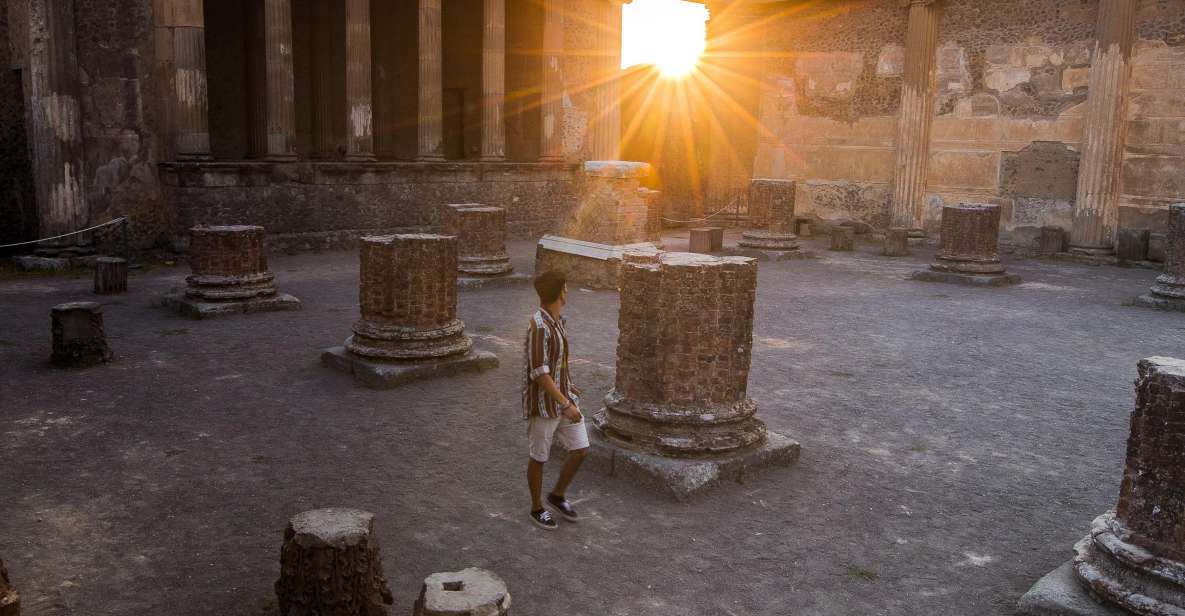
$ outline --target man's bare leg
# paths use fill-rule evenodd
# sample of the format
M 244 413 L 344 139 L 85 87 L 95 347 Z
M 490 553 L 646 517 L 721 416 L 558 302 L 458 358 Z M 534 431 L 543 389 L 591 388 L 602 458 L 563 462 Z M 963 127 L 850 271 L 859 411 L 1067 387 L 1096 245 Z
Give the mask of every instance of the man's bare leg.
M 544 465 L 530 457 L 529 461 L 527 475 L 529 488 L 532 501 L 532 507 L 531 511 L 535 512 L 543 508 L 541 495 Z
M 566 456 L 566 459 L 552 494 L 553 495 L 562 499 L 565 497 L 566 491 L 574 478 L 577 471 L 581 465 L 588 448 L 569 451 Z M 540 478 L 541 480 L 542 465 L 540 465 Z

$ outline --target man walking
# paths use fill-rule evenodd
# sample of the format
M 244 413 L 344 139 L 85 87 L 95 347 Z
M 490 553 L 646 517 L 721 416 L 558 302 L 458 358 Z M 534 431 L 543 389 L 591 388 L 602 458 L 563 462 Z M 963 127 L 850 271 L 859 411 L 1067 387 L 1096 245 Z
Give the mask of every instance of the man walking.
M 525 376 L 522 395 L 524 416 L 528 421 L 529 462 L 527 476 L 532 502 L 531 519 L 542 528 L 553 531 L 558 525 L 544 505 L 541 497 L 544 464 L 548 461 L 552 442 L 557 436 L 568 452 L 557 483 L 546 499 L 547 504 L 568 521 L 578 522 L 577 513 L 564 496 L 580 465 L 589 445 L 584 418 L 577 404 L 579 389 L 572 385 L 568 366 L 569 346 L 561 314 L 566 303 L 567 294 L 566 279 L 563 273 L 552 269 L 536 277 L 534 284 L 541 306 L 532 316 L 526 339 Z

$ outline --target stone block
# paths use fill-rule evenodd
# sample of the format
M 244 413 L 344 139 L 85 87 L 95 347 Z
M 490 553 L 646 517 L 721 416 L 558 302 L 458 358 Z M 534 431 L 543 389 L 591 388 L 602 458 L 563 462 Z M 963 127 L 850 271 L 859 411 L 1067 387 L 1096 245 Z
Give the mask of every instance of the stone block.
M 706 227 L 704 228 L 696 228 L 690 229 L 690 252 L 708 254 L 722 251 L 723 247 L 724 229 L 717 227 Z
M 853 251 L 855 243 L 855 231 L 852 227 L 842 226 L 831 228 L 830 237 L 830 250 L 837 251 Z
M 186 317 L 194 319 L 202 319 L 242 314 L 250 314 L 262 312 L 302 310 L 302 304 L 300 300 L 290 294 L 278 293 L 269 297 L 264 297 L 232 301 L 205 301 L 189 297 L 185 291 L 173 291 L 160 297 L 160 306 Z
M 492 572 L 475 567 L 456 572 L 434 573 L 426 578 L 414 607 L 413 616 L 505 616 L 510 613 L 511 597 L 505 582 Z
M 343 345 L 324 349 L 321 355 L 322 363 L 329 367 L 352 375 L 358 384 L 371 389 L 393 389 L 413 382 L 451 376 L 469 372 L 480 372 L 498 367 L 499 360 L 493 353 L 471 349 L 462 354 L 449 356 L 436 360 L 428 360 L 397 362 L 372 359 L 349 352 Z
M 1150 231 L 1146 229 L 1121 229 L 1117 231 L 1116 244 L 1116 257 L 1121 261 L 1144 261 L 1147 257 Z
M 907 256 L 911 254 L 909 239 L 909 229 L 901 228 L 891 228 L 886 231 L 882 252 L 883 256 L 896 257 Z
M 1060 227 L 1050 226 L 1045 226 L 1040 229 L 1039 249 L 1039 253 L 1046 256 L 1055 254 L 1065 252 L 1066 235 L 1064 230 Z
M 533 277 L 527 274 L 517 273 L 505 274 L 507 275 L 474 277 L 464 276 L 459 276 L 457 280 L 458 288 L 464 290 L 500 288 L 529 285 L 533 282 Z
M 1102 605 L 1092 599 L 1074 575 L 1071 561 L 1067 562 L 1040 579 L 1033 587 L 1020 598 L 1017 608 L 1017 616 L 1130 616 L 1125 612 L 1113 607 Z
M 540 239 L 536 249 L 535 272 L 541 273 L 555 268 L 566 273 L 569 283 L 592 289 L 618 289 L 621 270 L 624 255 L 628 252 L 658 253 L 658 249 L 653 243 L 645 242 L 617 246 L 579 240 L 551 235 L 547 235 Z
M 105 336 L 102 309 L 97 302 L 71 302 L 54 306 L 51 311 L 52 350 L 51 363 L 57 368 L 84 368 L 111 361 L 113 355 Z
M 96 261 L 94 276 L 94 294 L 120 294 L 127 292 L 128 274 L 128 264 L 125 259 L 109 257 L 98 257 Z
M 1147 260 L 1155 262 L 1165 262 L 1165 257 L 1166 233 L 1150 233 L 1148 245 Z
M 1020 276 L 1015 274 L 984 274 L 980 275 L 955 272 L 949 272 L 929 270 L 917 270 L 911 275 L 911 279 L 924 282 L 938 282 L 971 286 L 990 287 L 1000 287 L 1018 284 L 1022 281 Z

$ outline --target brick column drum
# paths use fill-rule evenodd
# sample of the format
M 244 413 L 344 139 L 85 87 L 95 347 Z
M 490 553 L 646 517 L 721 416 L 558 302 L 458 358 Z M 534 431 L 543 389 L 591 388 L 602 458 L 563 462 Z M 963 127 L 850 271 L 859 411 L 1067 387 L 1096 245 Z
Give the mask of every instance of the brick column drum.
M 194 318 L 274 310 L 296 310 L 301 308 L 300 301 L 290 295 L 279 293 L 274 283 L 274 275 L 268 269 L 265 229 L 259 226 L 236 225 L 195 227 L 190 230 L 190 261 L 192 274 L 186 278 L 187 287 L 183 293 L 172 292 L 163 297 L 162 305 Z
M 641 454 L 637 468 L 653 472 L 644 480 L 663 483 L 679 498 L 706 486 L 704 479 L 715 479 L 745 467 L 768 463 L 788 464 L 797 458 L 798 444 L 769 432 L 756 416 L 757 404 L 747 395 L 757 278 L 757 261 L 744 257 L 719 257 L 689 253 L 663 253 L 659 255 L 628 255 L 622 275 L 615 388 L 607 395 L 605 411 L 595 419 L 598 434 L 622 456 Z M 701 463 L 672 468 L 666 458 L 707 462 L 709 473 Z M 614 460 L 614 474 L 624 474 L 625 467 Z
M 1139 361 L 1136 385 L 1136 405 L 1131 417 L 1126 461 L 1116 509 L 1095 518 L 1089 535 L 1076 545 L 1072 563 L 1045 577 L 1020 600 L 1021 614 L 1109 614 L 1113 611 L 1064 610 L 1068 597 L 1089 595 L 1126 613 L 1151 616 L 1171 616 L 1185 613 L 1185 360 L 1153 356 Z
M 794 233 L 795 182 L 791 180 L 755 179 L 750 182 L 749 197 L 749 214 L 754 228 L 743 231 L 739 246 L 746 248 L 773 251 L 799 251 L 798 238 Z
M 456 237 L 430 234 L 403 234 L 399 235 L 364 237 L 360 243 L 360 285 L 359 298 L 361 315 L 343 346 L 325 350 L 322 355 L 323 362 L 333 368 L 352 373 L 364 385 L 376 388 L 391 388 L 416 379 L 464 369 L 483 369 L 498 364 L 493 354 L 472 351 L 472 340 L 464 334 L 464 324 L 457 316 L 457 281 L 458 243 Z
M 1001 286 L 1020 282 L 1020 276 L 1007 274 L 998 254 L 998 244 L 1000 217 L 1000 206 L 991 204 L 963 203 L 943 206 L 941 222 L 941 239 L 934 263 L 930 265 L 929 270 L 917 271 L 912 275 L 915 280 L 986 286 Z
M 1169 222 L 1164 244 L 1164 270 L 1151 288 L 1149 293 L 1136 299 L 1136 304 L 1147 307 L 1185 311 L 1185 203 L 1169 206 Z
M 513 270 L 505 245 L 506 235 L 505 209 L 477 204 L 454 204 L 447 206 L 449 211 L 451 232 L 458 237 L 458 271 L 465 276 L 490 277 L 510 274 Z

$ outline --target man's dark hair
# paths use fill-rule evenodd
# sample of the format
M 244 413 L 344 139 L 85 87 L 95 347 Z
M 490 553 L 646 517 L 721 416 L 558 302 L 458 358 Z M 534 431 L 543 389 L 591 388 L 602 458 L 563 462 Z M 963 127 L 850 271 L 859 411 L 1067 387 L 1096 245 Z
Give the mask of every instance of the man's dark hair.
M 558 299 L 565 287 L 567 282 L 565 274 L 558 270 L 549 270 L 537 276 L 534 280 L 534 286 L 540 300 L 541 304 L 550 304 L 554 302 Z

